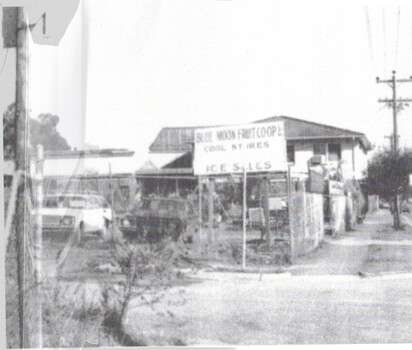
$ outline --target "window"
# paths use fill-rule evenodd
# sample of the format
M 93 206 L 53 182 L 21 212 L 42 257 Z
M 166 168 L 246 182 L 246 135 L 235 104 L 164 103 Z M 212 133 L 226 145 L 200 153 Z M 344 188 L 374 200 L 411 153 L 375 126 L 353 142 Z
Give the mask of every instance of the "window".
M 87 197 L 87 204 L 86 208 L 89 209 L 98 209 L 100 206 L 98 201 L 97 198 L 93 197 L 89 197 L 88 199 Z
M 194 210 L 192 205 L 189 203 L 187 203 L 188 209 L 188 211 L 189 215 L 193 215 L 194 214 Z
M 48 208 L 57 208 L 58 206 L 58 197 L 46 197 L 43 202 L 43 207 Z
M 153 201 L 148 201 L 147 209 L 153 210 L 155 211 L 160 209 L 160 201 L 156 200 L 151 200 Z
M 326 155 L 326 145 L 323 143 L 319 143 L 321 144 L 314 144 L 314 155 Z
M 295 152 L 294 145 L 287 145 L 287 162 L 290 163 L 295 163 Z
M 157 210 L 161 210 L 165 211 L 170 210 L 170 203 L 169 206 L 167 201 L 158 201 L 158 206 Z M 151 209 L 154 209 L 152 204 Z
M 105 208 L 109 208 L 109 205 L 105 198 L 101 197 L 96 197 L 96 198 L 99 203 L 100 207 Z
M 331 161 L 340 161 L 341 159 L 341 144 L 328 144 L 328 160 Z

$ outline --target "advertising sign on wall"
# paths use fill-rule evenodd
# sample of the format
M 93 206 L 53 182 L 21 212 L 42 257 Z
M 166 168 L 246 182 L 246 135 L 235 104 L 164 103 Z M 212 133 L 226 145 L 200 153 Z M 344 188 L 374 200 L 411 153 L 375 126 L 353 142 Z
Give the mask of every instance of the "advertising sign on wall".
M 313 167 L 309 168 L 309 176 L 307 190 L 312 193 L 323 193 L 325 184 L 323 169 L 321 166 L 316 166 L 318 167 Z
M 254 172 L 262 172 L 287 171 L 286 144 L 284 124 L 281 120 L 276 122 L 249 124 L 199 129 L 195 131 L 195 137 L 194 160 L 193 165 L 195 175 L 214 175 L 234 173 L 243 173 L 244 169 L 247 173 Z
M 344 194 L 344 186 L 343 182 L 329 180 L 329 194 L 332 195 L 339 195 L 343 196 Z

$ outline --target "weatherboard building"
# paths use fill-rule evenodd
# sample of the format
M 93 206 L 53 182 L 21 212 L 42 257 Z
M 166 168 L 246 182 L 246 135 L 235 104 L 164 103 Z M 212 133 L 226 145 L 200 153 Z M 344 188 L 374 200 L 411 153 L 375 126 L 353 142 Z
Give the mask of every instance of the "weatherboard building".
M 254 123 L 267 123 L 279 121 L 283 121 L 285 130 L 287 161 L 291 168 L 292 176 L 306 178 L 308 173 L 308 161 L 315 155 L 321 156 L 322 162 L 332 166 L 340 165 L 344 178 L 349 179 L 361 180 L 366 174 L 368 152 L 371 148 L 371 144 L 364 133 L 300 119 L 283 116 L 277 116 L 256 121 Z M 165 180 L 177 179 L 175 180 L 195 179 L 193 168 L 193 149 L 195 141 L 195 130 L 203 127 L 197 126 L 195 127 L 166 127 L 161 130 L 151 145 L 149 149 L 153 157 L 163 157 L 164 161 L 158 168 L 143 169 L 136 172 L 137 177 Z M 227 137 L 234 136 L 228 134 Z

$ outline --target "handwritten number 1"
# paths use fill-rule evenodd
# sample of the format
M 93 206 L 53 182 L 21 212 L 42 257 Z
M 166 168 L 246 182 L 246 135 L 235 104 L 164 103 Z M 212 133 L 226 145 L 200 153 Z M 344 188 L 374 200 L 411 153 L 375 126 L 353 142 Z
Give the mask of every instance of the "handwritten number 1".
M 46 33 L 46 13 L 42 13 L 44 14 L 41 16 L 43 23 L 43 35 L 47 34 Z

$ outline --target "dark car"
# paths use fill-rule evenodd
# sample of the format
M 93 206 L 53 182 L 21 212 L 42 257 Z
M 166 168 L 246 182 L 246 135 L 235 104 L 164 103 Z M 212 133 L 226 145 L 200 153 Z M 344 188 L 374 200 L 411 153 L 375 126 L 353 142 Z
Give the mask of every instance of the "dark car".
M 193 235 L 197 229 L 197 216 L 190 201 L 179 198 L 145 198 L 128 213 L 119 220 L 119 227 L 122 233 L 126 236 L 136 238 L 143 241 L 156 242 L 167 237 L 177 241 L 183 235 L 185 240 L 189 241 L 193 240 Z
M 404 212 L 410 213 L 412 208 L 412 202 L 406 200 L 401 203 L 401 211 Z

